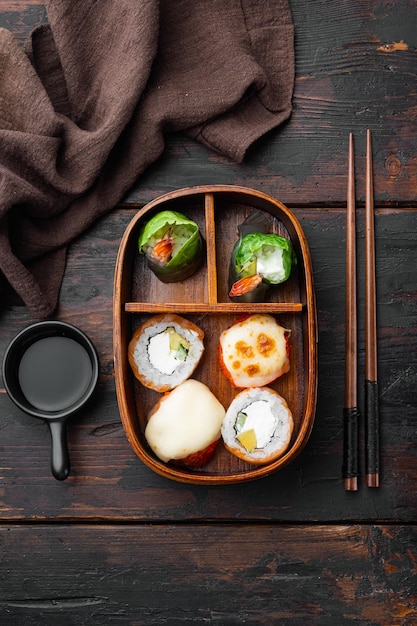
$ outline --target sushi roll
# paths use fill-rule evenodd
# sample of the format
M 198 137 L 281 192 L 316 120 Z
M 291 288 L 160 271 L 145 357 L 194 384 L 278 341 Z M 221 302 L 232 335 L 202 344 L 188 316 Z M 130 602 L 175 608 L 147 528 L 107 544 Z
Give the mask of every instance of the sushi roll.
M 225 375 L 235 387 L 241 388 L 266 386 L 279 377 L 288 372 L 290 368 L 289 347 L 288 339 L 290 331 L 282 327 L 273 316 L 266 314 L 253 314 L 240 319 L 220 334 L 219 355 L 220 365 Z
M 273 233 L 251 232 L 242 237 L 233 248 L 229 270 L 229 297 L 239 301 L 262 302 L 270 285 L 278 285 L 288 280 L 296 260 L 296 256 L 290 240 Z
M 288 448 L 294 427 L 293 417 L 285 399 L 272 389 L 264 387 L 262 388 L 250 388 L 240 392 L 234 399 L 227 410 L 222 426 L 221 431 L 225 447 L 234 455 L 252 464 L 260 465 L 272 462 L 282 456 Z
M 204 242 L 197 224 L 180 212 L 166 210 L 158 213 L 149 220 L 140 230 L 138 241 L 139 252 L 145 255 L 148 266 L 163 283 L 171 283 L 186 279 L 196 272 L 202 263 L 205 249 Z
M 159 314 L 151 317 L 141 324 L 134 333 L 128 345 L 128 360 L 135 376 L 144 386 L 159 392 L 164 392 L 172 389 L 190 377 L 196 368 L 204 352 L 204 332 L 189 320 L 175 314 Z
M 197 380 L 189 379 L 170 392 L 166 393 L 149 413 L 145 434 L 148 444 L 158 458 L 167 463 L 171 462 L 188 467 L 201 467 L 212 459 L 221 436 L 221 427 L 225 414 L 225 409 L 207 386 Z

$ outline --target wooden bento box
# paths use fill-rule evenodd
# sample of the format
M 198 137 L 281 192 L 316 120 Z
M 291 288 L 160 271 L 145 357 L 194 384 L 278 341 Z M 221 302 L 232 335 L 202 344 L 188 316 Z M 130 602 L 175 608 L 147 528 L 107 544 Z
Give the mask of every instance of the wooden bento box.
M 200 484 L 230 484 L 257 479 L 268 475 L 285 466 L 299 454 L 309 438 L 315 417 L 317 386 L 317 321 L 312 266 L 307 242 L 299 222 L 289 209 L 277 200 L 259 191 L 237 186 L 217 185 L 186 188 L 165 194 L 141 208 L 129 224 L 121 240 L 115 270 L 113 323 L 115 384 L 121 419 L 128 441 L 139 459 L 159 475 L 181 482 Z M 148 413 L 160 398 L 160 394 L 143 386 L 134 376 L 128 361 L 128 344 L 136 327 L 151 315 L 174 312 L 192 321 L 205 331 L 204 355 L 192 377 L 206 384 L 226 409 L 239 390 L 233 387 L 219 366 L 218 347 L 220 334 L 240 316 L 252 313 L 268 313 L 276 317 L 280 324 L 290 330 L 291 370 L 269 385 L 286 399 L 294 417 L 294 429 L 290 446 L 282 457 L 266 465 L 254 466 L 232 455 L 220 441 L 213 459 L 201 469 L 189 469 L 165 463 L 157 458 L 147 444 L 144 434 Z M 297 256 L 297 264 L 288 280 L 270 291 L 269 300 L 261 303 L 246 303 L 231 301 L 228 294 L 228 270 L 231 252 L 238 237 L 238 226 L 256 209 L 265 212 L 271 224 L 270 231 L 291 239 Z M 195 274 L 182 282 L 164 283 L 157 279 L 138 250 L 138 235 L 140 227 L 156 213 L 166 209 L 180 211 L 196 222 L 206 242 L 206 260 Z

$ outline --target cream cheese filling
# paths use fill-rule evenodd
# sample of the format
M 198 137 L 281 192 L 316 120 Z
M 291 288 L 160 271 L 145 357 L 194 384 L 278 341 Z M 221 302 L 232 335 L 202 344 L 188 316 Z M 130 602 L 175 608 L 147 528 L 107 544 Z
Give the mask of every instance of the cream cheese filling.
M 153 367 L 162 373 L 169 375 L 174 372 L 182 361 L 178 360 L 176 357 L 176 351 L 171 350 L 170 337 L 170 332 L 164 331 L 150 338 L 148 345 L 148 349 L 149 361 Z
M 277 283 L 283 280 L 285 276 L 285 272 L 283 264 L 283 249 L 274 246 L 270 246 L 271 250 L 266 253 L 267 254 L 257 256 L 257 273 L 265 277 L 273 283 Z M 268 246 L 264 246 L 264 248 L 268 248 Z
M 238 434 L 251 430 L 255 431 L 256 441 L 256 448 L 263 448 L 267 445 L 274 435 L 278 422 L 278 418 L 272 413 L 270 405 L 267 401 L 261 400 L 252 403 L 243 409 L 241 413 L 245 414 L 246 418 L 242 427 L 237 429 Z

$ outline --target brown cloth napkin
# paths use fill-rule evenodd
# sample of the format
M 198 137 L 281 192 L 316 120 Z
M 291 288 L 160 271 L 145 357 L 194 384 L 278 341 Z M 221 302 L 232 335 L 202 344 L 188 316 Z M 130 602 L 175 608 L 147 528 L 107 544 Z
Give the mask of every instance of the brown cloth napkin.
M 294 38 L 292 18 L 287 0 L 73 0 L 51 0 L 46 3 L 48 23 L 35 30 L 25 48 L 20 47 L 8 31 L 0 28 L 0 276 L 3 283 L 1 295 L 4 301 L 5 283 L 21 299 L 35 319 L 49 316 L 57 306 L 68 244 L 120 201 L 140 174 L 163 153 L 166 133 L 184 131 L 206 146 L 240 163 L 252 142 L 290 117 L 294 78 Z

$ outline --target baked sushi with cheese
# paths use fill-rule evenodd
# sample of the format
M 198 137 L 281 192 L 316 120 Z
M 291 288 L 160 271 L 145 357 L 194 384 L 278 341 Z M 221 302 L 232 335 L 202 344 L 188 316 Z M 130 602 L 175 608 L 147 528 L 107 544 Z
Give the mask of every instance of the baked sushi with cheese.
M 221 431 L 225 447 L 234 455 L 252 464 L 260 465 L 272 462 L 282 456 L 288 448 L 290 443 L 294 425 L 292 414 L 284 398 L 272 389 L 264 387 L 262 388 L 250 388 L 240 392 L 234 399 L 227 410 L 222 426 Z
M 288 372 L 290 368 L 289 347 L 288 339 L 290 334 L 289 330 L 282 327 L 272 315 L 266 314 L 253 314 L 240 319 L 220 334 L 219 357 L 222 370 L 233 385 L 238 388 L 266 386 L 282 375 Z
M 190 377 L 195 370 L 204 352 L 204 331 L 189 320 L 175 314 L 168 313 L 152 316 L 137 327 L 128 345 L 128 360 L 135 376 L 144 386 L 159 392 L 164 392 L 172 389 Z
M 139 233 L 138 244 L 139 252 L 145 255 L 148 266 L 162 282 L 169 283 L 186 279 L 196 272 L 202 263 L 204 256 L 205 245 L 197 223 L 180 212 L 165 210 L 154 215 L 141 229 Z
M 158 458 L 165 462 L 172 462 L 189 467 L 200 467 L 206 464 L 213 456 L 221 436 L 221 427 L 225 414 L 225 410 L 223 406 L 206 385 L 194 379 L 189 379 L 170 392 L 166 393 L 149 413 L 145 436 L 148 444 Z

